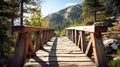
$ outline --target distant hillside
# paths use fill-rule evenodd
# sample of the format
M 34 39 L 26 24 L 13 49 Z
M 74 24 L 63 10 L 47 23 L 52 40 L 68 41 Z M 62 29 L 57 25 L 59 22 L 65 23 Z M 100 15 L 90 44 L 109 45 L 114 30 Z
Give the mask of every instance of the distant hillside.
M 50 27 L 55 29 L 59 31 L 60 31 L 67 27 L 72 23 L 74 22 L 78 22 L 78 24 L 81 20 L 80 16 L 82 12 L 82 6 L 80 4 L 76 4 L 78 5 L 70 6 L 68 7 L 55 13 L 49 15 L 44 18 L 45 19 L 47 19 L 50 25 Z

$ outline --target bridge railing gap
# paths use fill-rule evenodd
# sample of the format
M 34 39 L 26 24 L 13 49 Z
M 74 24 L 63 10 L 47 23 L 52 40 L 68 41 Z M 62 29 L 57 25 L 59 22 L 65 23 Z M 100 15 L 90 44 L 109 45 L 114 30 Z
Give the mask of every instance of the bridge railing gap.
M 72 27 L 66 28 L 66 36 L 78 46 L 88 57 L 91 57 L 93 54 L 94 58 L 94 61 L 98 67 L 107 67 L 106 55 L 105 54 L 104 47 L 102 39 L 102 34 L 100 33 L 105 32 L 107 32 L 107 27 L 103 26 L 96 26 L 92 25 L 94 26 L 82 26 Z M 89 34 L 89 38 L 86 39 L 86 35 L 87 37 Z
M 15 33 L 15 31 L 18 35 L 17 40 L 15 47 L 15 50 L 14 55 L 11 61 L 10 60 L 10 65 L 9 63 L 8 67 L 23 67 L 24 63 L 26 62 L 26 58 L 29 57 L 30 57 L 34 56 L 36 51 L 41 48 L 42 48 L 45 43 L 48 43 L 46 42 L 54 36 L 54 29 L 46 28 L 42 28 L 32 27 L 18 26 L 13 26 L 12 28 L 12 32 Z M 36 34 L 35 35 L 35 40 L 33 40 L 32 41 L 31 34 L 32 33 Z M 34 41 L 34 43 L 32 42 Z

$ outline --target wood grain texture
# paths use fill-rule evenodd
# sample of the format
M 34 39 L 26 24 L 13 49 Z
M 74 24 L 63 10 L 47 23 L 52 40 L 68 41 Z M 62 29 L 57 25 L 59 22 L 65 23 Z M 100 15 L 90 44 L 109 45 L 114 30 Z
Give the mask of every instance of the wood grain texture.
M 92 40 L 92 44 L 94 56 L 96 64 L 101 67 L 107 67 L 106 58 L 104 50 L 104 47 L 101 36 L 101 33 L 91 33 L 92 37 L 93 37 Z
M 77 30 L 90 32 L 106 32 L 107 31 L 107 27 L 105 26 L 98 26 L 92 25 L 94 26 L 79 26 L 66 28 L 66 29 L 73 30 Z
M 16 42 L 14 55 L 11 61 L 10 60 L 10 64 L 7 66 L 12 67 L 23 67 L 24 64 L 26 60 L 27 56 L 29 57 L 33 57 L 31 56 L 35 55 L 36 50 L 38 50 L 41 46 L 42 48 L 43 44 L 47 43 L 48 40 L 52 37 L 54 33 L 53 34 L 54 30 L 55 29 L 45 28 L 41 28 L 33 27 L 19 26 L 13 26 L 12 29 L 12 33 L 16 32 L 18 35 L 17 42 Z M 36 37 L 35 35 L 35 39 L 34 42 L 35 42 L 33 46 L 33 42 L 31 37 L 31 33 L 35 33 Z M 51 36 L 50 38 L 50 33 L 49 33 L 51 30 Z M 41 39 L 42 37 L 44 41 L 42 43 L 42 39 Z M 43 32 L 44 31 L 46 32 Z
M 80 66 L 85 67 L 96 67 L 96 64 L 91 61 L 91 59 L 86 56 L 87 55 L 83 53 L 79 48 L 80 47 L 78 47 L 71 41 L 66 37 L 59 37 L 57 38 L 56 37 L 52 38 L 49 42 L 46 43 L 48 44 L 44 45 L 44 48 L 39 50 L 36 52 L 36 56 L 28 60 L 28 62 L 23 66 L 26 67 L 82 67 Z
M 90 57 L 93 55 L 95 60 L 95 63 L 98 65 L 96 66 L 102 67 L 106 67 L 107 66 L 106 57 L 104 50 L 103 41 L 102 42 L 102 37 L 101 33 L 104 32 L 108 31 L 107 30 L 107 27 L 105 26 L 96 26 L 92 25 L 94 26 L 79 26 L 66 28 L 67 31 L 75 30 L 75 40 L 76 40 L 75 43 L 77 42 L 77 44 L 83 52 L 85 52 L 86 55 Z M 89 32 L 90 34 L 90 39 L 88 45 L 86 45 L 85 32 Z M 79 34 L 76 34 L 76 31 L 79 31 Z M 70 37 L 72 36 L 69 36 L 67 36 L 71 39 Z M 78 40 L 76 37 L 76 36 L 78 36 Z M 69 33 L 67 34 L 69 35 Z M 87 46 L 87 50 L 86 48 Z
M 24 33 L 23 35 L 23 33 L 19 33 L 16 46 L 15 45 L 15 50 L 14 55 L 11 62 L 9 63 L 11 63 L 10 66 L 11 67 L 23 67 L 24 64 L 27 56 L 28 46 L 29 42 L 28 41 L 28 37 L 29 39 L 28 33 Z

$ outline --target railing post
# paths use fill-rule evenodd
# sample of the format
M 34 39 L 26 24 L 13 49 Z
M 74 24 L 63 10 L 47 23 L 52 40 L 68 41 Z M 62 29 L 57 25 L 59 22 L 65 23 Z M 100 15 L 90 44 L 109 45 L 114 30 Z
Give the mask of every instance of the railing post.
M 68 38 L 68 29 L 66 29 L 66 35 Z
M 45 31 L 42 31 L 42 41 L 44 45 L 45 43 Z
M 48 41 L 50 36 L 49 31 L 48 29 L 47 35 L 48 37 L 47 36 L 47 41 Z
M 51 37 L 50 31 L 52 30 L 49 30 L 49 32 L 48 37 L 49 35 L 48 42 L 50 39 L 50 35 Z
M 107 67 L 106 58 L 106 57 L 104 49 L 104 45 L 103 44 L 101 32 L 94 32 L 96 33 L 91 33 L 92 37 L 92 44 L 94 56 L 96 64 L 100 67 Z
M 79 30 L 78 33 L 78 39 L 77 43 L 78 41 L 77 45 L 78 47 L 82 47 L 80 46 L 81 40 L 81 36 Z
M 78 37 L 79 35 L 78 30 L 75 30 L 75 43 L 77 46 L 78 42 Z
M 38 49 L 43 47 L 42 42 L 42 40 L 41 37 L 42 39 L 41 35 L 42 37 L 40 30 L 38 33 L 37 31 L 36 38 L 36 46 L 35 47 L 37 51 Z
M 72 33 L 72 40 L 75 44 L 75 30 L 73 28 Z
M 45 30 L 45 45 L 47 41 L 47 30 Z
M 72 30 L 70 30 L 70 39 L 72 42 Z
M 48 30 L 46 30 L 46 42 L 48 41 Z M 45 43 L 45 44 L 46 44 L 46 43 Z
M 68 37 L 70 40 L 70 34 L 71 36 L 70 31 L 70 30 L 68 30 Z
M 71 30 L 71 39 L 73 42 L 73 38 L 74 34 L 73 36 L 73 30 Z
M 87 45 L 86 47 L 86 43 L 85 40 L 86 42 L 85 37 L 85 31 L 80 31 L 81 39 L 81 48 L 83 52 L 85 52 Z
M 23 67 L 24 64 L 27 56 L 28 48 L 29 41 L 27 40 L 31 37 L 29 37 L 29 33 L 25 32 L 27 33 L 18 33 L 17 43 L 16 43 L 14 55 L 11 62 L 10 67 Z
M 79 34 L 78 45 L 81 49 L 84 53 L 86 49 L 85 36 L 85 32 L 83 31 L 79 31 Z

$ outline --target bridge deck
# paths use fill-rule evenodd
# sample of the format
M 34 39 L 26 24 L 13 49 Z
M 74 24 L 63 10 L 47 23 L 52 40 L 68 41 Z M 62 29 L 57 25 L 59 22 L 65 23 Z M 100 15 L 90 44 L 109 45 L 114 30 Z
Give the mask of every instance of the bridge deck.
M 44 44 L 44 48 L 39 50 L 36 52 L 36 56 L 35 56 L 32 58 L 28 60 L 27 61 L 24 66 L 25 67 L 97 67 L 96 64 L 91 61 L 91 59 L 90 59 L 76 46 L 75 45 L 75 44 L 66 37 L 56 37 L 52 38 L 45 46 Z

